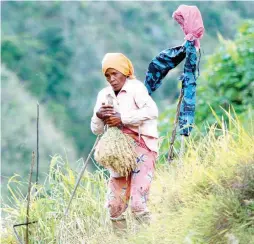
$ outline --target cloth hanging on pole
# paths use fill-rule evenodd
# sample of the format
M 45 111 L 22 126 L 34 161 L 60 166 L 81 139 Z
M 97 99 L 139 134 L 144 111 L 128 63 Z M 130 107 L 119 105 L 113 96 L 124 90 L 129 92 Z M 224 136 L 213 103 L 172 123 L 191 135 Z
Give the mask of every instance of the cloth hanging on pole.
M 204 27 L 202 17 L 199 9 L 195 6 L 180 5 L 177 10 L 173 13 L 172 17 L 178 22 L 182 29 L 185 35 L 186 45 L 186 58 L 184 66 L 184 72 L 180 79 L 182 81 L 183 99 L 181 105 L 179 119 L 180 135 L 189 136 L 194 124 L 194 119 L 196 99 L 196 83 L 197 75 L 196 77 L 197 59 L 197 50 L 200 50 L 200 40 L 203 36 L 204 32 Z
M 162 83 L 163 78 L 167 75 L 170 70 L 174 68 L 184 60 L 186 55 L 186 50 L 185 46 L 179 46 L 167 49 L 166 49 L 160 52 L 151 62 L 148 67 L 148 69 L 146 74 L 145 85 L 148 90 L 149 95 L 151 95 Z
M 189 136 L 194 124 L 194 119 L 196 100 L 196 70 L 197 56 L 196 49 L 194 45 L 194 41 L 187 41 L 186 44 L 186 58 L 184 66 L 184 71 L 180 78 L 179 78 L 182 82 L 182 86 L 183 98 L 181 103 L 180 110 L 179 119 L 180 135 Z
M 204 29 L 201 13 L 196 6 L 180 5 L 178 9 L 173 13 L 173 17 L 180 25 L 184 32 L 186 41 L 183 45 L 165 50 L 159 53 L 150 63 L 146 74 L 145 85 L 147 88 L 150 95 L 162 84 L 162 80 L 170 70 L 174 68 L 185 59 L 184 72 L 179 78 L 182 82 L 182 88 L 183 97 L 180 110 L 179 120 L 180 134 L 182 135 L 189 136 L 194 123 L 194 118 L 196 98 L 196 83 L 197 75 L 196 77 L 197 59 L 197 51 L 200 47 L 200 43 L 199 39 L 203 37 Z
M 148 70 L 146 74 L 145 85 L 150 95 L 157 89 L 159 88 L 162 83 L 163 78 L 167 75 L 170 70 L 174 68 L 179 64 L 186 58 L 184 68 L 184 72 L 179 78 L 182 82 L 183 95 L 183 99 L 181 104 L 179 120 L 179 125 L 181 130 L 179 134 L 189 136 L 192 126 L 194 122 L 195 100 L 196 74 L 195 76 L 197 56 L 196 53 L 196 49 L 194 45 L 194 41 L 186 41 L 183 46 L 174 47 L 164 50 L 157 55 L 151 62 L 148 67 Z

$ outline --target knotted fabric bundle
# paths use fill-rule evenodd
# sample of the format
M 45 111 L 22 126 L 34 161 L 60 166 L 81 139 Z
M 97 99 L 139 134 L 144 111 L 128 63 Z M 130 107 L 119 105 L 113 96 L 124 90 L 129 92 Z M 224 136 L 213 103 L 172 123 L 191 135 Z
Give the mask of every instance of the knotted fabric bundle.
M 180 25 L 185 34 L 186 42 L 181 46 L 167 49 L 159 53 L 151 62 L 148 67 L 148 70 L 146 74 L 145 85 L 147 88 L 150 95 L 161 85 L 163 79 L 171 69 L 175 68 L 186 57 L 184 68 L 184 73 L 181 75 L 183 98 L 180 109 L 179 124 L 181 135 L 189 136 L 193 126 L 194 121 L 196 90 L 196 85 L 197 51 L 200 47 L 199 39 L 202 38 L 204 31 L 203 23 L 201 15 L 197 7 L 195 6 L 180 5 L 178 9 L 173 13 L 173 17 Z
M 197 47 L 197 49 L 200 49 L 200 42 L 199 40 L 203 37 L 204 31 L 204 27 L 202 17 L 200 12 L 198 8 L 195 6 L 180 5 L 177 10 L 173 13 L 172 17 L 178 22 L 182 29 L 185 35 L 185 40 L 192 41 L 196 42 L 195 43 L 195 47 Z

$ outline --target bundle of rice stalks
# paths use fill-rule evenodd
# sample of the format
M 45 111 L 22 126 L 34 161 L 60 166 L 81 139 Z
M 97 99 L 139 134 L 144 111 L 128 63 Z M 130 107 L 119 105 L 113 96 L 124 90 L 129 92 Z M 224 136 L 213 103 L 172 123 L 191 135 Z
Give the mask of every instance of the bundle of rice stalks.
M 117 173 L 122 176 L 128 176 L 131 171 L 135 169 L 137 165 L 136 158 L 137 156 L 134 145 L 134 140 L 129 136 L 124 134 L 121 130 L 116 127 L 109 127 L 108 129 L 101 138 L 95 150 L 94 157 L 97 162 L 106 168 L 111 169 Z

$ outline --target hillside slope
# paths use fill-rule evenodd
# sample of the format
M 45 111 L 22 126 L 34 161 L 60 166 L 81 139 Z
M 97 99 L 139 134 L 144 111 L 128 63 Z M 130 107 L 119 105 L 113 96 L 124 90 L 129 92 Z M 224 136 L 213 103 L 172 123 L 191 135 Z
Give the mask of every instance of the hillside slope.
M 76 173 L 69 169 L 68 164 L 64 164 L 58 157 L 54 158 L 51 163 L 51 170 L 45 185 L 40 187 L 40 197 L 33 195 L 31 202 L 30 219 L 39 221 L 30 226 L 30 237 L 31 243 L 87 243 L 91 244 L 100 243 L 117 243 L 122 244 L 126 243 L 169 244 L 189 243 L 224 244 L 253 244 L 254 238 L 254 152 L 252 143 L 254 139 L 253 119 L 249 118 L 249 129 L 243 129 L 239 121 L 228 114 L 232 126 L 228 130 L 224 125 L 221 130 L 215 126 L 211 127 L 208 135 L 195 142 L 191 140 L 187 141 L 187 148 L 185 156 L 181 161 L 177 160 L 169 167 L 166 162 L 160 162 L 165 164 L 157 167 L 156 175 L 152 187 L 149 206 L 153 216 L 150 226 L 139 227 L 128 211 L 127 217 L 128 223 L 127 233 L 120 237 L 113 233 L 108 215 L 105 208 L 106 180 L 103 176 L 104 171 L 98 171 L 94 174 L 86 173 L 83 178 L 71 206 L 70 212 L 67 217 L 63 217 L 63 212 L 67 205 L 77 177 Z M 7 243 L 13 243 L 15 239 L 10 224 L 24 222 L 25 217 L 26 201 L 19 194 L 13 185 L 13 197 L 19 198 L 13 208 L 7 206 L 3 209 L 7 214 L 5 221 L 6 227 L 2 242 Z M 19 235 L 24 237 L 24 228 L 19 228 Z
M 18 80 L 17 76 L 7 69 L 2 64 L 1 74 L 2 90 L 1 123 L 2 127 L 1 154 L 1 161 L 2 165 L 1 174 L 1 188 L 2 194 L 6 197 L 4 193 L 7 191 L 6 186 L 9 177 L 13 176 L 14 173 L 19 175 L 25 179 L 27 178 L 32 158 L 32 151 L 36 151 L 36 130 L 37 102 L 35 98 L 24 88 L 22 83 Z M 68 155 L 69 162 L 74 162 L 77 158 L 75 146 L 72 140 L 66 138 L 64 134 L 56 128 L 54 124 L 45 111 L 44 107 L 40 105 L 39 137 L 40 143 L 40 162 L 39 169 L 40 177 L 43 183 L 45 178 L 44 174 L 48 172 L 51 159 L 55 154 Z

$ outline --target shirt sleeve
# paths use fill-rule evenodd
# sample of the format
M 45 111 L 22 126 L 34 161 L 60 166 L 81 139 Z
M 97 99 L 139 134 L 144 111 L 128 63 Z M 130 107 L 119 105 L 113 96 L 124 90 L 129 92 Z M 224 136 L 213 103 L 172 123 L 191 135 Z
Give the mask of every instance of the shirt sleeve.
M 181 46 L 179 46 L 167 49 L 160 52 L 151 62 L 148 67 L 147 73 L 146 74 L 145 85 L 149 92 L 149 94 L 152 94 L 162 83 L 162 81 L 171 69 L 175 68 L 178 64 L 182 62 L 186 55 L 186 49 L 184 45 L 184 44 Z
M 97 117 L 96 113 L 99 109 L 101 106 L 103 101 L 102 100 L 102 96 L 101 92 L 100 92 L 97 97 L 96 105 L 95 105 L 92 118 L 91 119 L 91 131 L 96 135 L 102 134 L 104 131 L 104 123 L 102 119 L 101 121 L 101 119 Z
M 121 117 L 122 123 L 128 125 L 132 125 L 137 126 L 141 125 L 143 121 L 151 119 L 155 119 L 158 118 L 158 109 L 156 104 L 153 100 L 149 95 L 147 90 L 143 83 L 139 83 L 141 84 L 138 84 L 134 94 L 134 99 L 138 109 L 129 111 L 122 112 Z

